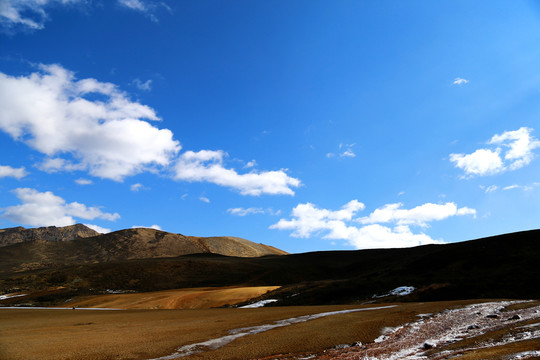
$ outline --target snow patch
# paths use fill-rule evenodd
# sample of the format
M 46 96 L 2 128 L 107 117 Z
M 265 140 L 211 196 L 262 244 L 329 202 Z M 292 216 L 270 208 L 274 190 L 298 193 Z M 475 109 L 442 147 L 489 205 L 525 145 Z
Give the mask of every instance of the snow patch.
M 388 296 L 404 296 L 409 295 L 416 290 L 415 287 L 411 286 L 400 286 L 383 295 L 373 295 L 372 299 L 373 298 L 380 298 Z
M 260 308 L 265 306 L 270 303 L 276 302 L 279 300 L 275 299 L 266 299 L 268 300 L 263 300 L 247 305 L 239 307 L 240 308 Z
M 10 294 L 0 295 L 0 300 L 4 300 L 12 298 L 25 296 L 28 294 L 16 294 L 12 293 Z

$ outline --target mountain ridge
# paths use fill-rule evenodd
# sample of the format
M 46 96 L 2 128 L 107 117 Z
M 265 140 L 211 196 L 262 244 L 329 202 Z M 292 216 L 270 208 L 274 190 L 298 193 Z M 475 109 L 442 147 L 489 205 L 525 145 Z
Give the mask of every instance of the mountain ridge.
M 104 234 L 98 233 L 81 224 L 64 227 L 51 227 L 31 229 L 19 228 L 0 229 L 1 238 L 4 245 L 0 247 L 0 272 L 21 271 L 61 266 L 71 264 L 99 263 L 128 260 L 175 257 L 183 255 L 212 253 L 226 256 L 247 257 L 256 257 L 270 255 L 283 255 L 288 253 L 276 248 L 262 244 L 257 244 L 248 240 L 236 237 L 200 237 L 188 236 L 147 228 L 138 228 L 126 229 Z
M 14 227 L 10 228 L 0 229 L 0 247 L 8 246 L 14 244 L 39 240 L 52 242 L 63 241 L 69 241 L 82 238 L 86 238 L 100 235 L 100 233 L 82 224 L 68 225 L 70 226 L 60 227 L 53 226 L 34 228 Z
M 62 288 L 63 295 L 58 298 L 41 298 L 41 303 L 47 300 L 52 304 L 62 299 L 83 294 L 100 294 L 112 288 L 140 292 L 199 287 L 248 286 L 281 286 L 265 298 L 280 300 L 274 305 L 302 305 L 377 302 L 388 301 L 388 297 L 372 298 L 378 294 L 386 294 L 400 286 L 410 286 L 417 289 L 409 295 L 389 297 L 396 301 L 423 301 L 473 299 L 515 298 L 528 299 L 540 298 L 540 268 L 537 264 L 540 257 L 540 229 L 459 242 L 437 245 L 427 245 L 410 248 L 328 251 L 255 257 L 232 257 L 209 252 L 195 253 L 173 257 L 116 260 L 84 263 L 69 261 L 36 268 L 13 270 L 16 263 L 8 263 L 17 257 L 16 249 L 27 248 L 20 244 L 0 248 L 0 293 L 41 289 Z M 71 246 L 85 239 L 63 243 Z M 60 243 L 35 242 L 52 246 Z

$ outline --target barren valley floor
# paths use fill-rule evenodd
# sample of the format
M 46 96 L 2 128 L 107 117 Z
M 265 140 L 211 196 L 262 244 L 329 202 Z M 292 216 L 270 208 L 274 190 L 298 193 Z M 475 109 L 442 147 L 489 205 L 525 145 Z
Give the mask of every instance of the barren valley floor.
M 190 310 L 119 310 L 115 311 L 0 309 L 0 358 L 5 360 L 26 359 L 58 360 L 67 359 L 152 359 L 174 355 L 181 346 L 199 343 L 229 335 L 231 330 L 271 324 L 277 321 L 315 314 L 354 309 L 367 309 L 375 307 L 379 309 L 342 313 L 271 329 L 267 331 L 241 337 L 219 348 L 189 355 L 182 359 L 257 359 L 261 358 L 288 359 L 305 357 L 324 359 L 337 358 L 348 359 L 353 358 L 355 350 L 361 351 L 362 346 L 340 349 L 329 350 L 337 345 L 358 343 L 371 344 L 385 332 L 407 323 L 417 328 L 418 320 L 431 317 L 444 328 L 448 323 L 438 321 L 435 314 L 447 314 L 449 309 L 461 309 L 474 303 L 485 304 L 488 300 L 446 302 L 327 306 L 273 307 L 250 309 L 227 308 Z M 514 354 L 533 354 L 540 349 L 540 339 L 533 336 L 540 331 L 539 301 L 514 304 L 500 303 L 476 309 L 468 321 L 461 319 L 457 326 L 460 331 L 485 319 L 500 322 L 491 324 L 490 336 L 494 338 L 516 334 L 517 329 L 527 329 L 530 338 L 519 339 L 502 347 L 493 346 L 487 356 L 487 348 L 465 352 L 466 348 L 474 348 L 475 341 L 485 341 L 488 335 L 471 333 L 471 337 L 449 344 L 436 344 L 429 358 L 439 359 L 444 346 L 463 350 L 467 359 L 497 358 L 505 359 Z M 521 315 L 520 319 L 508 320 L 520 309 L 525 309 L 529 315 Z M 499 318 L 486 318 L 495 314 Z

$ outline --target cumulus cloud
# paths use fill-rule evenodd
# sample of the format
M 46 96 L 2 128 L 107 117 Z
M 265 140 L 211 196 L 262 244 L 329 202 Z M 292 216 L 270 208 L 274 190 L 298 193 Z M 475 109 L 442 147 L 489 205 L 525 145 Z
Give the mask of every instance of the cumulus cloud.
M 24 177 L 28 174 L 24 167 L 16 168 L 10 167 L 12 166 L 6 166 L 0 165 L 0 178 L 7 177 L 13 177 L 17 179 L 20 179 Z
M 476 211 L 467 207 L 459 208 L 453 203 L 449 202 L 444 204 L 427 203 L 411 209 L 402 209 L 403 203 L 387 204 L 371 213 L 368 217 L 364 217 L 356 220 L 362 224 L 387 223 L 395 223 L 398 225 L 414 225 L 422 227 L 427 227 L 429 222 L 434 221 L 439 221 L 455 215 L 475 215 Z
M 222 151 L 201 150 L 199 152 L 187 151 L 180 156 L 176 164 L 174 177 L 178 180 L 183 180 L 193 182 L 208 182 L 238 190 L 243 195 L 250 195 L 257 196 L 263 194 L 278 194 L 295 195 L 291 187 L 297 187 L 301 185 L 300 180 L 288 176 L 285 170 L 273 171 L 265 171 L 261 172 L 253 171 L 244 174 L 240 174 L 235 170 L 230 168 L 226 168 L 223 163 L 227 154 Z
M 435 240 L 423 233 L 414 233 L 411 229 L 412 225 L 424 228 L 428 226 L 428 222 L 442 220 L 452 216 L 475 215 L 476 211 L 467 207 L 459 208 L 453 203 L 439 204 L 428 203 L 411 209 L 403 209 L 401 204 L 388 204 L 374 211 L 367 217 L 355 218 L 357 212 L 365 207 L 363 203 L 354 200 L 344 205 L 341 209 L 336 211 L 321 209 L 310 203 L 300 204 L 293 209 L 290 220 L 280 219 L 277 223 L 270 226 L 271 229 L 292 230 L 291 237 L 307 238 L 314 234 L 324 234 L 323 238 L 334 240 L 345 240 L 357 249 L 406 247 L 443 242 L 439 240 Z M 358 222 L 364 226 L 357 226 Z
M 453 82 L 452 84 L 455 85 L 464 85 L 470 82 L 469 81 L 469 80 L 463 78 L 457 77 L 456 77 Z
M 138 228 L 149 228 L 157 230 L 162 231 L 162 228 L 158 225 L 154 225 L 156 224 L 149 226 L 132 226 L 133 229 Z
M 93 176 L 120 181 L 125 177 L 146 171 L 152 171 L 158 166 L 167 166 L 181 148 L 178 141 L 174 140 L 172 132 L 167 129 L 159 129 L 145 120 L 154 121 L 159 120 L 154 110 L 147 106 L 132 101 L 113 84 L 100 82 L 94 79 L 76 80 L 74 73 L 58 65 L 40 65 L 40 71 L 27 76 L 15 77 L 0 73 L 0 129 L 10 135 L 14 139 L 24 143 L 47 156 L 38 168 L 49 172 L 87 170 Z
M 40 192 L 34 189 L 28 188 L 18 188 L 13 191 L 23 204 L 6 207 L 0 216 L 16 223 L 34 226 L 64 226 L 71 225 L 76 223 L 75 218 L 88 220 L 101 219 L 111 221 L 117 220 L 121 216 L 117 213 L 109 213 L 103 212 L 99 207 L 87 207 L 86 205 L 76 202 L 67 203 L 64 199 L 56 195 L 49 191 L 45 192 Z
M 0 24 L 5 28 L 12 29 L 10 28 L 19 27 L 27 29 L 44 29 L 44 24 L 48 17 L 46 10 L 49 7 L 55 5 L 67 5 L 86 2 L 83 0 L 2 0 L 0 3 Z
M 84 225 L 91 229 L 92 229 L 102 234 L 109 233 L 111 232 L 111 229 L 102 227 L 97 225 L 91 224 L 86 224 L 86 223 L 82 225 Z
M 455 167 L 462 169 L 465 173 L 464 177 L 481 176 L 497 174 L 505 171 L 518 169 L 527 165 L 531 162 L 534 157 L 533 149 L 540 147 L 540 142 L 531 135 L 533 129 L 524 127 L 514 131 L 507 131 L 499 135 L 494 135 L 488 143 L 488 145 L 493 145 L 493 148 L 489 148 L 479 149 L 470 154 L 450 154 L 450 161 L 453 162 Z

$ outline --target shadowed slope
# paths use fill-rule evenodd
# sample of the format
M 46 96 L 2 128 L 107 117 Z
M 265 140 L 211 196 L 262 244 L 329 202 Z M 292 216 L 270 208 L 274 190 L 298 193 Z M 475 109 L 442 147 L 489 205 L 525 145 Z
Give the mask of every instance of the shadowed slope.
M 110 289 L 148 291 L 213 286 L 283 286 L 266 297 L 280 300 L 276 305 L 321 304 L 347 303 L 372 300 L 373 295 L 386 293 L 399 286 L 413 286 L 418 290 L 407 296 L 401 297 L 393 296 L 380 298 L 376 301 L 404 300 L 413 301 L 482 298 L 540 298 L 540 268 L 537 263 L 540 256 L 540 231 L 535 230 L 451 244 L 420 246 L 416 248 L 320 252 L 253 258 L 228 257 L 215 254 L 193 254 L 172 258 L 138 259 L 89 264 L 76 264 L 40 270 L 0 274 L 0 292 L 9 292 L 16 288 L 23 290 L 44 289 L 63 285 L 69 296 L 86 293 L 92 288 L 94 293 Z

